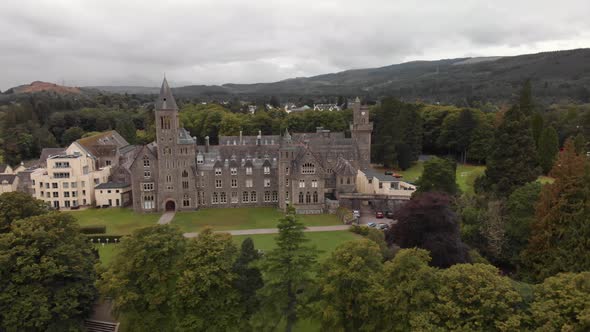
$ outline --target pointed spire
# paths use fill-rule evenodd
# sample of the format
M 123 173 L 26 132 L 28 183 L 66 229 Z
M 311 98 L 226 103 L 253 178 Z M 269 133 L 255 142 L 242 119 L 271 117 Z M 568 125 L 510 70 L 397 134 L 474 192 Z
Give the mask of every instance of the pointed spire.
M 357 96 L 355 100 L 356 103 L 360 103 L 360 98 Z
M 177 110 L 178 108 L 171 90 L 168 84 L 166 77 L 164 77 L 158 98 L 155 105 L 157 110 Z

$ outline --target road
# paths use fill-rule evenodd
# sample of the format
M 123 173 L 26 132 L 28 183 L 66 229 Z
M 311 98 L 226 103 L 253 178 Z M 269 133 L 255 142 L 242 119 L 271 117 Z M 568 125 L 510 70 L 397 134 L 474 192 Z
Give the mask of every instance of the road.
M 240 230 L 218 231 L 215 232 L 228 233 L 232 235 L 244 235 L 267 234 L 274 234 L 278 233 L 278 228 L 266 228 L 264 229 L 252 229 Z M 336 225 L 334 226 L 320 226 L 306 227 L 305 232 L 321 232 L 340 231 L 344 231 L 349 229 L 350 225 Z M 198 236 L 198 232 L 194 232 L 190 233 L 183 233 L 184 237 L 191 238 Z

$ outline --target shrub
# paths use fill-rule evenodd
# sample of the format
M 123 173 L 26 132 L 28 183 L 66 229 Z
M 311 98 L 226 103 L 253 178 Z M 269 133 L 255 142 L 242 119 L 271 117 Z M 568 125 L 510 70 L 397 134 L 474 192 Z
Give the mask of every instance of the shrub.
M 357 225 L 352 225 L 351 227 L 350 225 L 349 231 L 363 236 L 367 236 L 369 233 L 369 227 L 365 226 Z

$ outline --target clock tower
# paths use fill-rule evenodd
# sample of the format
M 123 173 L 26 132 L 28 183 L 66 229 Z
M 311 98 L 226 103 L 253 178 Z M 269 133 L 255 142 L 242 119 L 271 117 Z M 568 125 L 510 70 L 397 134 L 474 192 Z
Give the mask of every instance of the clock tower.
M 369 168 L 371 155 L 371 136 L 373 128 L 373 123 L 369 121 L 369 109 L 366 105 L 362 105 L 358 96 L 352 104 L 353 114 L 353 122 L 350 126 L 351 135 L 358 152 L 358 162 L 361 169 Z

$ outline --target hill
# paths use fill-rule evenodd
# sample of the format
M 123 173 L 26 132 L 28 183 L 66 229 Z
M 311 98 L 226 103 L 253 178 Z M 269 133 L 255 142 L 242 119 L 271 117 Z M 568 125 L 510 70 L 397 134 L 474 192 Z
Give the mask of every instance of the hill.
M 51 92 L 59 94 L 81 94 L 82 92 L 80 88 L 63 86 L 58 84 L 39 81 L 35 81 L 30 84 L 18 86 L 5 91 L 5 94 L 16 93 L 14 94 L 23 93 Z
M 256 96 L 268 96 L 275 95 L 284 100 L 306 96 L 316 97 L 343 96 L 363 96 L 374 99 L 386 96 L 393 96 L 410 101 L 421 100 L 427 102 L 453 103 L 458 105 L 471 104 L 475 101 L 480 102 L 504 102 L 511 101 L 525 79 L 531 79 L 536 97 L 541 103 L 574 102 L 590 102 L 590 49 L 571 50 L 504 57 L 461 58 L 430 61 L 415 61 L 376 68 L 349 70 L 341 72 L 308 77 L 296 78 L 270 83 L 242 84 L 225 84 L 221 86 L 206 86 L 202 85 L 186 86 L 173 89 L 179 96 L 188 97 L 208 96 L 213 97 L 227 97 L 227 95 Z M 112 92 L 141 93 L 142 89 L 154 94 L 158 88 L 118 87 L 93 87 Z

